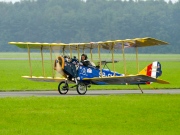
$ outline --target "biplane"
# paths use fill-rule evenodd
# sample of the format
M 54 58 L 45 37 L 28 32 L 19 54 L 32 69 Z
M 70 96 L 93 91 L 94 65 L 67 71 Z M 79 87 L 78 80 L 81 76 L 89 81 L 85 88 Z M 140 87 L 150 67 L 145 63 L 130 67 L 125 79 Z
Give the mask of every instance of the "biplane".
M 141 85 L 153 83 L 153 82 L 162 84 L 166 84 L 170 83 L 164 80 L 157 78 L 162 75 L 162 71 L 160 62 L 156 61 L 153 62 L 147 66 L 141 71 L 139 71 L 138 48 L 159 45 L 165 45 L 169 43 L 160 40 L 148 37 L 144 38 L 138 38 L 121 40 L 101 41 L 97 42 L 81 43 L 68 43 L 70 44 L 62 43 L 55 43 L 23 42 L 9 42 L 9 44 L 14 45 L 21 48 L 26 48 L 28 53 L 28 57 L 30 70 L 30 75 L 26 76 L 21 76 L 27 79 L 36 81 L 55 82 L 59 82 L 58 88 L 59 94 L 66 94 L 70 88 L 76 88 L 78 94 L 82 95 L 87 92 L 87 88 L 94 84 L 97 85 L 137 85 L 143 94 L 143 91 L 140 86 Z M 52 71 L 52 76 L 45 76 L 44 72 L 43 75 L 39 77 L 32 74 L 31 57 L 31 50 L 35 50 L 40 50 L 41 54 L 42 68 L 43 73 L 44 71 L 44 63 L 43 50 L 49 50 L 51 64 L 50 64 Z M 136 66 L 138 73 L 134 75 L 129 75 L 126 70 L 126 63 L 125 52 L 124 52 L 126 48 L 135 48 L 136 52 Z M 90 60 L 93 61 L 93 49 L 95 49 L 98 57 L 98 66 L 96 66 L 92 63 L 91 65 L 86 65 L 80 64 L 80 50 L 83 50 L 83 54 L 87 50 L 89 50 Z M 121 50 L 122 60 L 123 67 L 124 71 L 123 73 L 118 73 L 115 69 L 115 65 L 118 61 L 114 59 L 114 54 L 115 50 Z M 111 54 L 111 60 L 103 60 L 101 56 L 101 49 L 108 50 Z M 61 50 L 62 54 L 59 54 L 54 60 L 52 57 L 53 50 Z M 55 70 L 63 76 L 60 77 L 55 77 Z M 76 56 L 73 56 L 71 52 L 76 51 Z M 69 55 L 68 57 L 63 54 L 68 51 Z M 112 69 L 108 68 L 107 64 L 111 64 Z M 69 83 L 73 83 L 74 85 L 70 87 Z

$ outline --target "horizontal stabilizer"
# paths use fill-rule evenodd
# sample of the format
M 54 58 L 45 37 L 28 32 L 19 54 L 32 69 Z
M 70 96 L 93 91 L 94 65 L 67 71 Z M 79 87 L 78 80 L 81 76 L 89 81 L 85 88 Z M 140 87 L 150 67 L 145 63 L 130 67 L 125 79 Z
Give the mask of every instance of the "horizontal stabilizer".
M 159 79 L 157 79 L 157 83 L 164 84 L 171 84 L 169 82 Z

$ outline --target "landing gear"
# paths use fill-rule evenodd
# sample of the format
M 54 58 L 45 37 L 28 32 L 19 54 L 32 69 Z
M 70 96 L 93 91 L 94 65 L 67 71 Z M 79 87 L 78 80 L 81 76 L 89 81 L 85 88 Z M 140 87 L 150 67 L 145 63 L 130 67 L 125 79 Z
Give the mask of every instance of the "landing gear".
M 78 83 L 76 87 L 78 94 L 83 95 L 87 92 L 87 85 L 83 83 L 79 82 L 81 83 Z
M 88 85 L 84 83 L 80 82 L 77 82 L 76 80 L 76 85 L 69 87 L 68 82 L 67 81 L 63 81 L 59 83 L 58 88 L 59 93 L 64 95 L 65 94 L 68 92 L 69 88 L 73 88 L 76 87 L 77 93 L 80 95 L 84 95 L 87 91 L 87 87 L 90 87 L 90 84 Z
M 68 92 L 69 88 L 68 83 L 65 81 L 61 81 L 63 82 L 60 82 L 58 86 L 58 90 L 60 94 L 66 94 Z

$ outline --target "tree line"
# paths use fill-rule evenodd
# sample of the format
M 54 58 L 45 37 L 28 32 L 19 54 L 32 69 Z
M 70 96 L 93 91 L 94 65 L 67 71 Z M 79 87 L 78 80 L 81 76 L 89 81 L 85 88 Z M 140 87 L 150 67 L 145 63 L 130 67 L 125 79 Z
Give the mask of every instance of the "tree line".
M 173 4 L 170 0 L 168 3 L 163 0 L 135 0 L 137 1 L 130 0 L 126 1 L 116 0 L 49 0 L 21 0 L 20 2 L 10 3 L 0 2 L 0 51 L 5 52 L 22 51 L 22 50 L 7 44 L 11 41 L 19 42 L 17 41 L 26 42 L 61 42 L 65 43 L 78 42 L 84 42 L 101 41 L 121 39 L 128 39 L 142 37 L 151 37 L 166 41 L 170 45 L 156 47 L 144 48 L 140 49 L 140 53 L 180 53 L 180 37 L 179 39 L 180 31 L 180 0 Z

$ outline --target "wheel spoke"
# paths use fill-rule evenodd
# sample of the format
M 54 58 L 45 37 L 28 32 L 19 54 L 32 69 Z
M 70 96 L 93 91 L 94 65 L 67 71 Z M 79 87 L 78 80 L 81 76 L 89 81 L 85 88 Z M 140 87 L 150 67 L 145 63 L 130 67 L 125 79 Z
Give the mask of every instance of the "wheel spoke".
M 60 94 L 66 94 L 68 92 L 69 88 L 68 83 L 64 82 L 66 81 L 61 81 L 63 82 L 60 82 L 58 86 L 58 90 Z
M 85 94 L 87 90 L 87 86 L 83 83 L 79 83 L 77 86 L 77 91 L 80 95 L 84 95 Z

